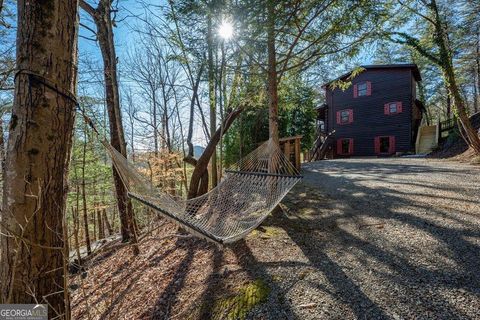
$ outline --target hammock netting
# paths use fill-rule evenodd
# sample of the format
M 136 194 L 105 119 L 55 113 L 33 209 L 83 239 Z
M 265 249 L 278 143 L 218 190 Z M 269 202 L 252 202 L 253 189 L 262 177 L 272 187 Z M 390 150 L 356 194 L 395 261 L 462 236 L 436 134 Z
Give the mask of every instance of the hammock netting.
M 103 143 L 110 155 L 113 163 L 126 187 L 130 197 L 139 201 L 179 225 L 193 235 L 222 244 L 231 243 L 243 238 L 260 224 L 301 178 L 298 171 L 285 156 L 276 143 L 268 140 L 238 162 L 227 169 L 220 183 L 209 192 L 196 198 L 185 200 L 176 198 L 155 188 L 147 177 L 136 169 L 136 165 L 129 161 L 109 144 Z

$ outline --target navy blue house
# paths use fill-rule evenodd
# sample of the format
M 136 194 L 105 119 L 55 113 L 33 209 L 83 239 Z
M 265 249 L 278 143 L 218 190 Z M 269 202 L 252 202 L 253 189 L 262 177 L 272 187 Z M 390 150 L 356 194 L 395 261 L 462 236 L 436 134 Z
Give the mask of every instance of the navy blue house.
M 326 136 L 330 133 L 328 149 L 324 150 L 327 158 L 332 158 L 356 156 L 386 156 L 401 153 L 415 152 L 416 135 L 421 122 L 423 106 L 421 102 L 416 99 L 416 84 L 421 78 L 418 68 L 413 64 L 394 64 L 392 65 L 373 65 L 363 66 L 364 70 L 352 80 L 352 85 L 346 90 L 332 87 L 330 82 L 323 85 L 326 96 L 326 103 L 318 108 L 318 121 L 320 133 Z M 351 75 L 348 73 L 336 79 L 346 79 Z

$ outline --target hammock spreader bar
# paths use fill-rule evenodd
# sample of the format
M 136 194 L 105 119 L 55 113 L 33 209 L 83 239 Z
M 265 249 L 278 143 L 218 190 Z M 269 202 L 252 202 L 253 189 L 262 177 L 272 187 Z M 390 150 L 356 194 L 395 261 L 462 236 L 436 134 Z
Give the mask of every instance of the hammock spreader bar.
M 303 178 L 303 176 L 301 175 L 295 175 L 279 174 L 263 172 L 253 172 L 243 171 L 229 170 L 225 170 L 226 173 L 241 174 L 245 175 L 262 176 L 281 177 L 291 178 L 292 177 L 299 178 Z

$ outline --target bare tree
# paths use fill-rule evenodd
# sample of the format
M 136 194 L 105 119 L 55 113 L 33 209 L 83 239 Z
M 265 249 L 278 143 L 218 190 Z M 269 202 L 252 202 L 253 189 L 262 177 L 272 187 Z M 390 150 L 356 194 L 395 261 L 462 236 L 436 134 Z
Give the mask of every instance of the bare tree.
M 102 212 L 103 220 L 105 224 L 109 236 L 113 234 L 113 229 L 109 221 L 106 213 L 106 209 L 104 208 L 103 207 Z
M 139 110 L 133 118 L 138 122 L 150 128 L 151 133 L 147 134 L 153 139 L 153 147 L 155 156 L 159 156 L 160 147 L 164 145 L 165 138 L 164 134 L 165 130 L 163 121 L 159 120 L 163 118 L 159 98 L 159 92 L 161 85 L 162 68 L 158 63 L 157 57 L 150 52 L 152 48 L 150 44 L 136 47 L 134 52 L 130 55 L 128 63 L 128 77 L 133 81 L 137 83 L 139 88 L 138 91 L 143 96 L 144 100 L 149 107 L 149 110 Z
M 73 225 L 74 246 L 77 257 L 77 262 L 78 266 L 81 266 L 82 262 L 81 252 L 80 251 L 79 230 L 80 223 L 79 219 L 78 212 L 76 208 L 72 207 L 71 212 L 72 213 Z
M 80 0 L 80 7 L 91 16 L 96 26 L 96 34 L 101 51 L 104 65 L 104 69 L 106 100 L 109 119 L 111 145 L 124 156 L 127 157 L 126 144 L 123 129 L 118 86 L 117 75 L 117 59 L 113 35 L 112 4 L 112 0 L 100 0 L 96 9 L 84 0 Z M 114 180 L 117 197 L 117 203 L 120 215 L 122 240 L 137 243 L 137 238 L 135 226 L 133 207 L 131 202 L 127 195 L 127 191 L 116 169 L 113 167 Z M 135 253 L 138 253 L 138 246 L 133 246 Z
M 151 129 L 153 138 L 155 155 L 158 156 L 160 146 L 169 152 L 173 152 L 173 146 L 177 121 L 175 114 L 175 108 L 179 107 L 176 95 L 178 91 L 174 87 L 183 88 L 184 84 L 178 84 L 177 82 L 180 72 L 178 62 L 170 57 L 175 55 L 164 42 L 162 38 L 154 34 L 149 25 L 146 25 L 144 30 L 139 31 L 138 44 L 135 48 L 134 52 L 129 55 L 128 68 L 128 76 L 130 80 L 138 84 L 138 92 L 141 93 L 146 103 L 151 108 L 146 112 L 140 109 L 136 113 L 135 120 L 140 123 Z
M 124 97 L 125 97 L 126 110 L 125 110 L 128 117 L 128 126 L 130 130 L 129 136 L 130 144 L 132 161 L 135 162 L 136 151 L 135 146 L 135 123 L 137 116 L 138 110 L 135 105 L 134 100 L 133 92 L 132 93 L 131 89 L 125 91 Z
M 195 166 L 190 182 L 188 196 L 189 198 L 197 196 L 208 191 L 209 183 L 208 165 L 211 159 L 216 153 L 216 149 L 221 137 L 228 129 L 233 121 L 243 109 L 232 105 L 225 106 L 226 115 L 219 127 L 211 126 L 216 120 L 216 111 L 210 113 L 210 123 L 208 124 L 203 110 L 200 95 L 201 85 L 207 64 L 207 55 L 203 53 L 201 48 L 194 49 L 187 47 L 185 40 L 189 34 L 182 29 L 175 5 L 169 1 L 169 12 L 162 16 L 149 11 L 156 19 L 152 20 L 148 17 L 140 18 L 147 28 L 141 28 L 137 31 L 148 36 L 154 36 L 162 40 L 158 47 L 155 42 L 149 39 L 148 46 L 154 55 L 161 57 L 171 56 L 182 69 L 188 85 L 183 84 L 182 89 L 188 92 L 188 111 L 189 119 L 185 138 L 187 146 L 185 153 L 184 161 Z M 168 117 L 163 119 L 163 123 L 170 123 L 164 128 L 175 128 L 175 118 L 180 119 L 178 107 L 178 90 L 181 86 L 172 85 L 176 76 L 172 74 L 165 74 L 169 85 L 159 88 L 162 96 L 170 97 L 174 107 L 163 110 L 162 115 Z M 196 115 L 198 115 L 208 143 L 205 151 L 199 159 L 195 159 L 193 141 Z M 169 49 L 169 53 L 165 56 L 156 49 L 166 45 Z M 162 132 L 161 136 L 165 136 L 169 141 L 174 135 L 170 132 Z M 145 7 L 159 8 L 159 6 L 149 5 Z M 209 99 L 215 94 L 215 84 L 213 81 L 213 95 Z M 162 103 L 162 107 L 170 105 L 168 103 Z M 178 120 L 178 127 L 184 128 Z M 167 67 L 166 71 L 171 72 L 172 69 Z M 215 115 L 215 121 L 211 120 Z M 163 61 L 159 61 L 160 66 Z M 175 111 L 171 114 L 170 110 Z
M 84 229 L 85 241 L 87 249 L 87 253 L 90 255 L 92 252 L 91 247 L 91 243 L 89 229 L 89 224 L 87 204 L 86 184 L 85 173 L 86 164 L 87 142 L 87 131 L 86 124 L 83 124 L 83 128 L 84 136 L 82 151 L 82 168 L 81 166 L 82 172 L 81 183 L 82 195 L 83 215 Z

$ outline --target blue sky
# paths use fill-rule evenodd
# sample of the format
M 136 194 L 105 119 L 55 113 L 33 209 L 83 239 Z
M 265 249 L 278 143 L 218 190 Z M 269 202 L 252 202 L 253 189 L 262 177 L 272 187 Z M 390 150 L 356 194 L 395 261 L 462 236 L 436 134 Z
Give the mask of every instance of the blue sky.
M 103 78 L 101 53 L 97 43 L 85 38 L 94 38 L 92 32 L 81 26 L 80 28 L 79 49 L 79 58 L 81 62 L 79 67 L 80 77 L 79 94 L 85 93 L 101 98 L 103 95 L 103 88 L 101 84 L 95 85 L 85 85 L 85 82 L 89 82 L 94 75 L 98 79 Z M 114 30 L 114 36 L 119 64 L 120 79 L 122 80 L 123 63 L 126 59 L 128 51 L 132 49 L 136 43 L 135 33 L 131 30 L 138 22 L 134 16 L 146 13 L 138 0 L 118 0 L 118 7 L 117 24 Z M 343 62 L 335 65 L 335 68 L 330 67 L 331 74 L 329 74 L 329 78 L 334 78 L 346 71 L 347 66 Z M 90 28 L 95 30 L 95 27 L 89 16 L 80 9 L 80 22 Z M 355 61 L 360 64 L 367 64 L 371 62 L 370 52 L 364 51 Z M 203 134 L 197 125 L 196 135 L 196 143 L 204 145 Z M 94 66 L 94 72 L 89 72 L 85 67 L 85 61 L 93 62 Z M 145 0 L 145 2 L 157 5 L 162 4 L 166 4 L 164 0 Z M 91 4 L 96 5 L 97 0 L 87 0 Z M 15 35 L 12 31 L 10 42 L 14 41 Z M 131 85 L 127 80 L 126 85 Z
M 118 0 L 118 13 L 117 20 L 119 21 L 114 29 L 114 34 L 117 52 L 119 56 L 123 55 L 128 46 L 134 43 L 134 39 L 132 36 L 130 25 L 135 24 L 135 18 L 130 15 L 142 14 L 143 10 L 138 2 L 134 0 Z M 81 38 L 79 38 L 79 50 L 80 54 L 84 53 L 93 55 L 100 58 L 100 52 L 98 46 L 95 42 Z M 85 24 L 95 30 L 95 28 L 91 21 L 90 17 L 82 10 L 80 10 L 80 22 Z M 88 37 L 92 37 L 92 32 L 84 28 L 80 27 L 80 35 Z M 96 4 L 97 1 L 86 0 L 91 4 Z M 152 3 L 158 1 L 150 0 Z

